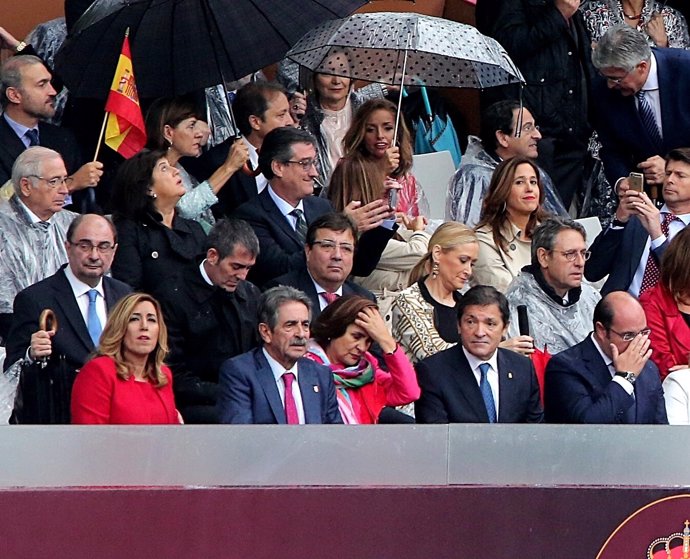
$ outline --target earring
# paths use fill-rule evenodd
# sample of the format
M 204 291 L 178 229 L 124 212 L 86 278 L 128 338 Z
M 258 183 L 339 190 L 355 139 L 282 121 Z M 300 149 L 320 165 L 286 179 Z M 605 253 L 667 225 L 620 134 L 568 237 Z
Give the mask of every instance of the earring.
M 432 269 L 431 273 L 432 279 L 436 279 L 439 273 L 439 266 L 438 262 L 434 261 L 432 265 Z

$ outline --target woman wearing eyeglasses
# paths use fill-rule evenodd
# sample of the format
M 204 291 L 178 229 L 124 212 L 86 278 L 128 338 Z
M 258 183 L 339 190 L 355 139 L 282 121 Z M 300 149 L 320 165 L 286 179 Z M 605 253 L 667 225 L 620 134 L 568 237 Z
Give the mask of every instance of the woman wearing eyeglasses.
M 186 191 L 177 169 L 169 164 L 164 151 L 151 151 L 145 149 L 120 165 L 113 186 L 113 219 L 118 232 L 118 248 L 112 267 L 112 273 L 114 277 L 129 284 L 135 290 L 155 294 L 164 283 L 174 281 L 180 276 L 185 264 L 193 262 L 205 249 L 206 235 L 198 222 L 180 217 L 175 207 Z
M 327 194 L 337 211 L 343 211 L 350 202 L 359 201 L 364 205 L 382 198 L 388 198 L 394 191 L 392 208 L 396 211 L 401 224 L 394 238 L 387 243 L 377 267 L 368 277 L 356 278 L 356 282 L 375 294 L 382 314 L 389 324 L 391 317 L 389 310 L 397 294 L 407 287 L 410 273 L 413 267 L 426 252 L 430 235 L 425 232 L 427 221 L 424 215 L 424 202 L 420 212 L 420 193 L 413 175 L 409 172 L 412 162 L 412 151 L 410 135 L 402 118 L 400 122 L 399 135 L 399 147 L 393 145 L 393 140 L 396 112 L 396 105 L 386 100 L 380 99 L 366 102 L 357 112 L 344 141 L 346 156 L 341 159 L 333 173 Z
M 669 246 L 664 253 L 661 264 L 659 284 L 644 292 L 639 299 L 644 309 L 651 332 L 649 337 L 653 351 L 651 359 L 657 364 L 662 379 L 666 378 L 669 384 L 678 383 L 680 376 L 685 377 L 690 373 L 674 374 L 676 370 L 687 369 L 690 358 L 690 229 L 686 228 L 675 235 Z M 663 382 L 666 391 L 667 382 Z M 690 387 L 690 379 L 686 383 Z
M 494 172 L 484 201 L 480 221 L 476 228 L 479 245 L 479 255 L 471 280 L 472 285 L 489 285 L 504 293 L 513 279 L 519 274 L 521 269 L 531 263 L 531 237 L 538 224 L 548 217 L 548 213 L 543 209 L 544 195 L 538 167 L 532 160 L 525 157 L 518 156 L 501 162 Z

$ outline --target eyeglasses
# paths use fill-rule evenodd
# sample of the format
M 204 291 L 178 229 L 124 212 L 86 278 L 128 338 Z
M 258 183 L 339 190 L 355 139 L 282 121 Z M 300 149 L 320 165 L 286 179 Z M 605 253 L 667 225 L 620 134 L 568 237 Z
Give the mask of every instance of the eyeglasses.
M 643 329 L 638 332 L 627 332 L 621 333 L 609 327 L 608 330 L 618 335 L 624 341 L 629 342 L 633 340 L 638 334 L 643 336 L 647 336 L 651 333 L 651 329 L 647 328 Z
M 581 251 L 576 250 L 564 251 L 553 249 L 549 252 L 556 252 L 562 254 L 566 260 L 570 262 L 575 261 L 578 255 L 581 256 L 584 261 L 587 261 L 591 255 L 591 251 L 587 250 L 579 250 Z
M 618 85 L 632 72 L 634 68 L 625 73 L 623 76 L 616 78 L 611 77 L 600 73 L 601 76 L 606 80 L 616 85 Z
M 308 172 L 312 167 L 316 167 L 318 163 L 318 158 L 310 158 L 306 159 L 303 159 L 299 161 L 289 160 L 282 162 L 288 164 L 296 164 L 301 167 L 303 171 Z
M 327 240 L 316 240 L 318 241 L 313 241 L 312 245 L 319 245 L 321 248 L 323 250 L 330 253 L 334 252 L 338 247 L 342 253 L 347 254 L 353 254 L 355 249 L 354 245 L 349 243 L 336 243 L 335 241 Z
M 46 182 L 51 189 L 55 189 L 60 185 L 65 185 L 68 189 L 73 181 L 73 177 L 56 177 L 49 179 L 36 175 L 31 174 L 25 176 L 29 177 L 33 177 Z
M 86 240 L 81 240 L 76 242 L 70 242 L 70 244 L 77 247 L 81 251 L 85 253 L 91 253 L 95 249 L 101 254 L 107 254 L 113 251 L 116 245 L 106 241 L 94 244 L 90 241 Z

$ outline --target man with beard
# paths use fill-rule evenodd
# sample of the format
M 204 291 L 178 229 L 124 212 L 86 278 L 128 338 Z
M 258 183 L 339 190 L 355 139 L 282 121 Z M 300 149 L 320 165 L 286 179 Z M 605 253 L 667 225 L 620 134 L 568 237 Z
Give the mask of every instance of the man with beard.
M 55 114 L 55 102 L 56 92 L 51 83 L 51 74 L 39 57 L 29 55 L 20 55 L 9 58 L 0 68 L 0 105 L 4 111 L 0 120 L 0 186 L 10 178 L 13 163 L 21 152 L 29 147 L 38 145 L 50 148 L 56 151 L 62 156 L 70 176 L 70 193 L 76 193 L 74 201 L 75 207 L 84 211 L 93 209 L 91 206 L 92 194 L 78 192 L 97 185 L 101 177 L 103 165 L 96 161 L 84 163 L 74 135 L 67 130 L 45 122 Z
M 338 408 L 331 369 L 304 357 L 310 333 L 311 302 L 305 294 L 291 287 L 279 286 L 265 292 L 259 305 L 258 328 L 263 346 L 229 360 L 221 366 L 218 408 L 221 423 L 244 424 L 318 424 L 343 423 Z

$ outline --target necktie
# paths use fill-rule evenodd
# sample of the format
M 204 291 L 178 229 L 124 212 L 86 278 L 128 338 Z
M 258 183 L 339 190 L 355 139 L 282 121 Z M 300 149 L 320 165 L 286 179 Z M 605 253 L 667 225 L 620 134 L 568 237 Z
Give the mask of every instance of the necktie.
M 490 423 L 494 423 L 497 421 L 495 404 L 491 388 L 488 381 L 487 374 L 490 368 L 489 363 L 481 363 L 479 366 L 481 376 L 480 381 L 480 389 L 486 408 L 488 417 Z
M 29 147 L 36 146 L 40 145 L 39 144 L 39 135 L 38 130 L 34 129 L 30 129 L 26 131 L 25 136 L 29 141 Z
M 329 305 L 334 302 L 340 297 L 337 293 L 321 292 L 320 294 L 324 299 L 327 303 Z
M 660 273 L 659 264 L 650 247 L 649 254 L 640 288 L 639 295 L 641 295 L 647 290 L 655 286 L 658 282 L 660 278 Z M 671 213 L 664 213 L 661 225 L 662 232 L 668 239 L 669 235 L 669 228 L 672 221 L 679 219 Z
M 99 341 L 102 330 L 102 326 L 97 314 L 96 299 L 97 301 L 98 291 L 92 288 L 88 293 L 89 303 L 87 313 L 87 328 L 95 347 L 98 346 Z
M 663 147 L 663 143 L 660 131 L 656 122 L 653 110 L 647 99 L 644 91 L 640 90 L 636 94 L 638 102 L 638 111 L 644 127 L 650 138 L 657 147 L 661 149 Z
M 299 424 L 299 418 L 295 401 L 292 390 L 292 386 L 296 376 L 290 372 L 285 372 L 282 376 L 285 388 L 284 404 L 287 424 Z
M 298 236 L 303 243 L 306 240 L 307 226 L 303 211 L 300 209 L 296 208 L 290 212 L 290 215 L 296 218 L 296 223 L 295 230 Z

